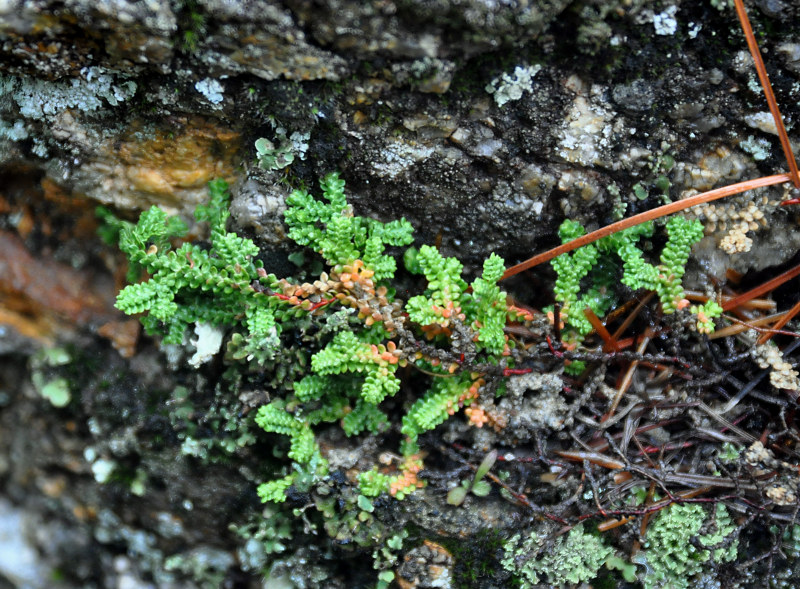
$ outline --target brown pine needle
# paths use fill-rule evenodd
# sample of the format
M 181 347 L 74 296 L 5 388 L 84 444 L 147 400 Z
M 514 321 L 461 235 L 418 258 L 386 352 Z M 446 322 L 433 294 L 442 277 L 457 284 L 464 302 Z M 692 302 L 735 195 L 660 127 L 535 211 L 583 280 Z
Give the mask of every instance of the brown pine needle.
M 770 311 L 774 311 L 776 307 L 776 302 L 768 299 L 754 299 L 737 305 L 742 308 L 763 310 Z M 708 301 L 710 297 L 698 291 L 690 290 L 684 290 L 684 297 L 691 301 L 704 303 Z M 735 297 L 731 295 L 721 295 L 721 301 L 717 299 L 717 302 L 725 302 Z
M 615 528 L 626 524 L 634 520 L 636 516 L 625 516 L 619 519 L 610 519 L 600 523 L 597 527 L 598 532 L 602 533 Z
M 631 383 L 636 369 L 640 361 L 634 360 L 630 365 L 616 393 L 609 410 L 601 420 L 601 423 L 607 420 L 613 416 L 622 398 L 625 394 Z M 650 336 L 645 334 L 642 338 L 636 351 L 639 354 L 643 354 L 650 341 Z
M 722 316 L 727 320 L 735 324 L 716 330 L 707 336 L 709 340 L 722 338 L 734 335 L 752 329 L 758 330 L 763 325 L 767 325 L 782 318 L 786 314 L 782 312 L 747 321 L 743 321 L 727 315 Z
M 770 330 L 764 333 L 758 338 L 757 343 L 758 345 L 764 344 L 778 331 L 782 329 L 800 310 L 800 301 L 799 301 L 774 324 Z
M 753 299 L 773 290 L 784 283 L 800 274 L 800 265 L 797 265 L 761 285 L 742 294 L 723 302 L 721 305 L 724 311 L 729 311 Z
M 604 347 L 606 351 L 616 352 L 619 351 L 618 345 L 614 337 L 610 334 L 605 326 L 596 314 L 588 307 L 586 307 L 583 312 L 589 322 L 590 322 L 597 333 L 604 340 Z
M 782 118 L 768 75 L 742 0 L 735 0 L 735 7 L 751 54 L 753 58 L 761 86 L 777 129 L 781 144 L 790 172 L 791 180 L 796 188 L 800 188 L 800 176 L 796 162 Z
M 789 182 L 793 178 L 788 174 L 780 174 L 751 180 L 715 189 L 664 205 L 619 221 L 584 235 L 576 239 L 551 249 L 507 269 L 500 280 L 506 279 L 528 269 L 536 266 L 562 254 L 569 252 L 607 236 L 639 224 L 675 213 L 688 208 L 758 188 Z

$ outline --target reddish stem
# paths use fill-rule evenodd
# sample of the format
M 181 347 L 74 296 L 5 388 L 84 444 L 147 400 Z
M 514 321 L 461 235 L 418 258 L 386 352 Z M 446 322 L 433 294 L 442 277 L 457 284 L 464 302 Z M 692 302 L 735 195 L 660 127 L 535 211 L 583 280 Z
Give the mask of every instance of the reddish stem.
M 335 298 L 330 298 L 332 299 L 325 299 L 311 306 L 308 311 L 310 313 L 336 300 Z
M 502 373 L 504 377 L 515 375 L 519 375 L 528 374 L 534 371 L 532 368 L 525 368 L 521 369 L 505 368 Z

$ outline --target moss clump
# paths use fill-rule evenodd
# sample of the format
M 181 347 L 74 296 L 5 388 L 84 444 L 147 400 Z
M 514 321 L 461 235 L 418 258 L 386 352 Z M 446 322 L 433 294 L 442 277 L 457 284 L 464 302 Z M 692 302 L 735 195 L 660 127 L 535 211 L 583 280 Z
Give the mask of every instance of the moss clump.
M 454 539 L 442 540 L 442 544 L 453 556 L 455 563 L 453 571 L 453 586 L 458 589 L 467 589 L 478 586 L 480 579 L 490 579 L 498 580 L 508 575 L 500 569 L 500 557 L 503 553 L 506 537 L 503 531 L 498 529 L 484 529 L 478 531 L 471 537 L 469 542 L 465 542 L 461 539 Z

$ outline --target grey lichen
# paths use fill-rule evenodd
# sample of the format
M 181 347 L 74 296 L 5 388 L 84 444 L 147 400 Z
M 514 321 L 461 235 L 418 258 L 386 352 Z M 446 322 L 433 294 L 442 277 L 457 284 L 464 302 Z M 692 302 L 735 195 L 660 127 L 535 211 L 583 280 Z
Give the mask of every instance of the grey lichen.
M 752 135 L 751 135 L 739 144 L 742 149 L 752 155 L 755 161 L 764 161 L 770 156 L 771 148 L 770 142 L 766 139 L 762 137 L 756 138 Z
M 519 100 L 523 95 L 524 92 L 532 92 L 532 87 L 533 79 L 542 68 L 541 64 L 535 64 L 526 66 L 517 66 L 512 74 L 505 73 L 498 77 L 493 79 L 485 88 L 488 93 L 492 94 L 497 105 L 501 107 L 508 102 Z
M 558 375 L 533 373 L 508 378 L 507 388 L 508 394 L 496 404 L 500 412 L 510 415 L 503 434 L 513 437 L 529 436 L 533 432 L 541 429 L 560 430 L 565 426 L 569 408 L 562 396 L 563 381 Z
M 68 109 L 75 109 L 88 112 L 99 110 L 107 105 L 116 106 L 132 97 L 136 93 L 137 83 L 99 67 L 90 67 L 81 69 L 80 76 L 66 81 L 52 81 L 22 77 L 0 76 L 0 96 L 9 95 L 19 108 L 19 112 L 23 117 L 36 120 L 46 119 Z
M 224 88 L 218 80 L 210 78 L 205 78 L 195 83 L 195 89 L 204 96 L 207 101 L 216 106 L 224 100 Z
M 673 35 L 677 31 L 678 23 L 675 17 L 678 7 L 676 6 L 669 6 L 663 11 L 653 15 L 653 23 L 656 34 L 664 36 Z
M 28 138 L 29 133 L 23 120 L 17 120 L 12 123 L 0 119 L 0 139 L 6 139 L 12 141 L 20 141 Z

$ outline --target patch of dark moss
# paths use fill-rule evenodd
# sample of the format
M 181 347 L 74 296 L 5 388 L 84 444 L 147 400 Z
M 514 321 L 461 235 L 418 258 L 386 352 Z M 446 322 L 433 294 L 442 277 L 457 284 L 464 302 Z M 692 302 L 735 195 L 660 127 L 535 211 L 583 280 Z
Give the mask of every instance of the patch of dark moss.
M 454 582 L 453 586 L 459 589 L 471 589 L 482 586 L 489 581 L 510 581 L 510 576 L 503 568 L 500 563 L 504 543 L 507 539 L 504 533 L 496 530 L 484 529 L 471 536 L 467 540 L 451 538 L 439 540 L 441 544 L 451 553 L 455 561 L 453 570 L 454 576 Z

